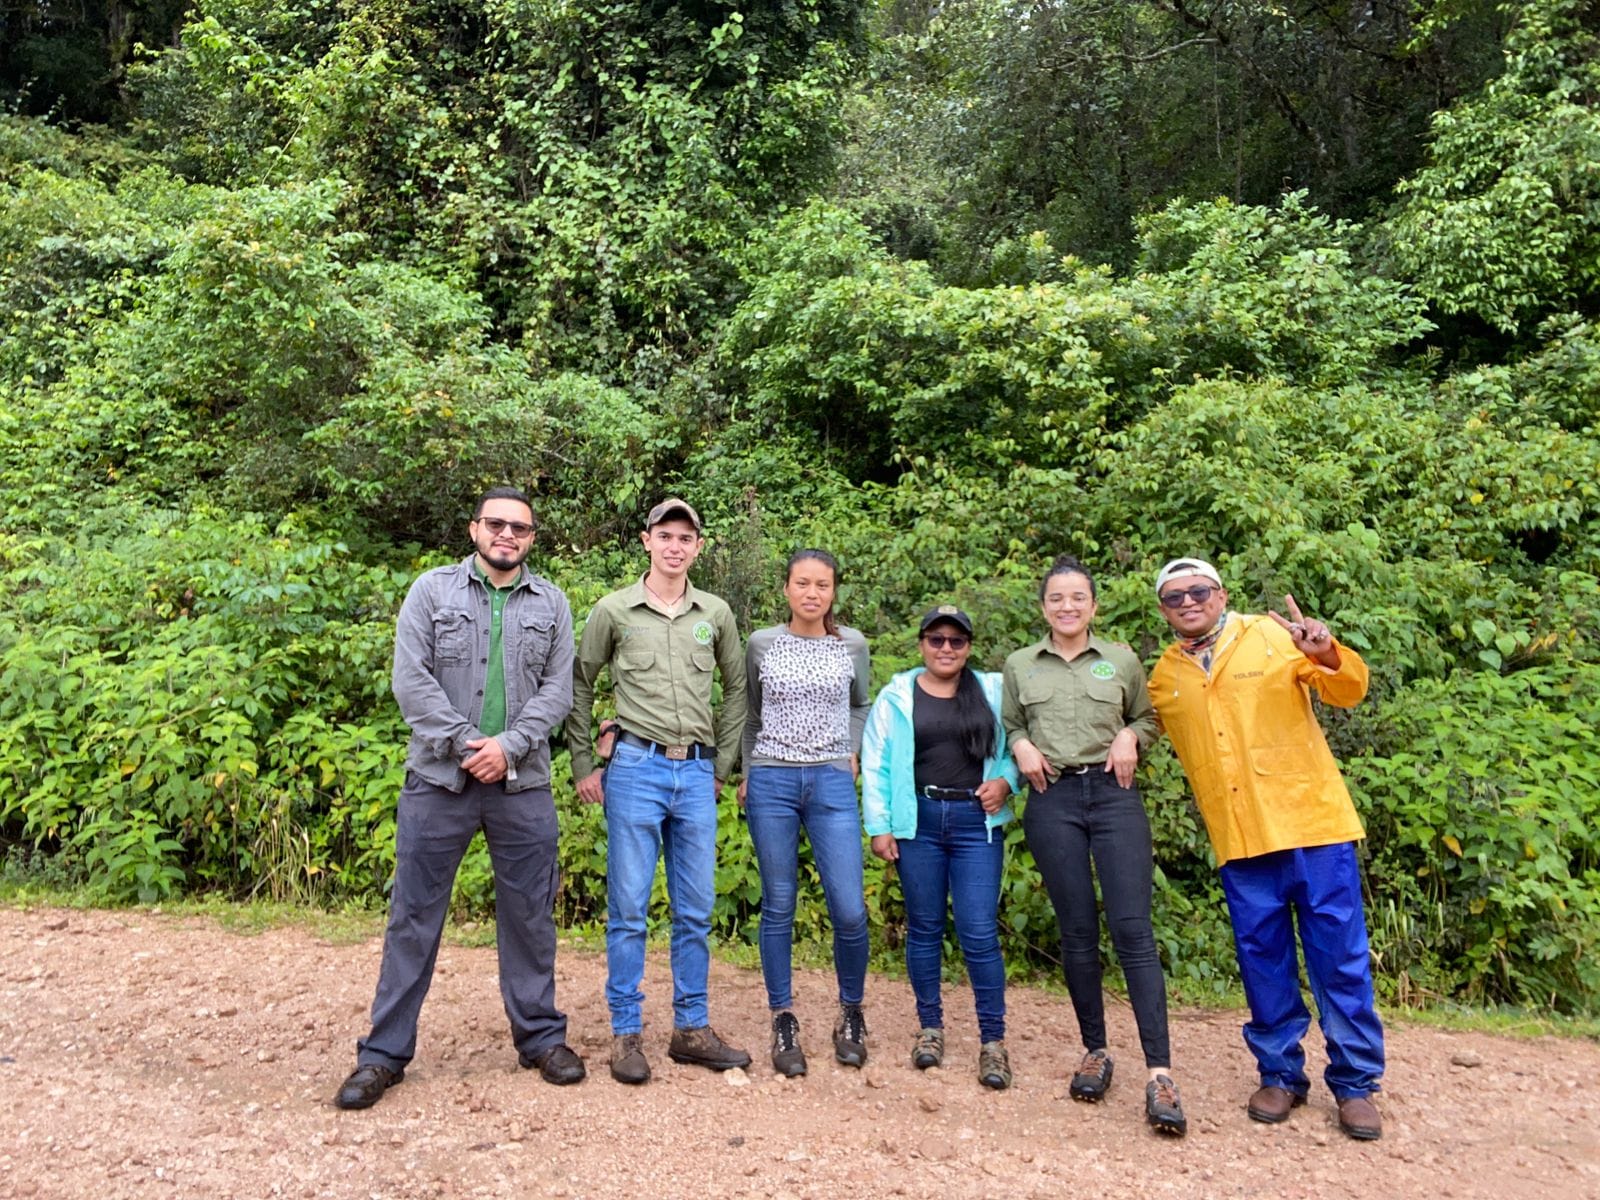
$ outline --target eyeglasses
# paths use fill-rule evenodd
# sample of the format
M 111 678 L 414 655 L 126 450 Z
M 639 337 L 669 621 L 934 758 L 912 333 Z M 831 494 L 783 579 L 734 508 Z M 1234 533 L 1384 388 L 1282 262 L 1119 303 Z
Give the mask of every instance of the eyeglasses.
M 969 646 L 971 640 L 968 636 L 958 635 L 924 634 L 923 639 L 932 647 L 937 650 L 944 649 L 947 645 L 951 650 L 958 651 L 963 650 Z
M 508 530 L 516 539 L 523 539 L 532 535 L 534 531 L 534 525 L 517 521 L 509 521 L 498 518 L 488 517 L 479 517 L 478 522 L 493 536 L 497 536 Z
M 1198 585 L 1185 589 L 1175 590 L 1164 593 L 1159 598 L 1162 606 L 1171 609 L 1180 608 L 1187 600 L 1199 604 L 1204 604 L 1219 589 L 1209 585 Z

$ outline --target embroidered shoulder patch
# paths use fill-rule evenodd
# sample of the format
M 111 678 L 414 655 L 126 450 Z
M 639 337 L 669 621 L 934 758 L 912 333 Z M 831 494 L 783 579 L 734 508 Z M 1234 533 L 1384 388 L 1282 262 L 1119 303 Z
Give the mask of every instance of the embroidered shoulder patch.
M 700 621 L 694 627 L 692 631 L 694 639 L 701 645 L 711 644 L 713 638 L 713 627 L 708 621 Z
M 1116 668 L 1111 662 L 1103 659 L 1094 663 L 1090 669 L 1090 674 L 1097 679 L 1105 680 L 1113 678 L 1116 674 Z

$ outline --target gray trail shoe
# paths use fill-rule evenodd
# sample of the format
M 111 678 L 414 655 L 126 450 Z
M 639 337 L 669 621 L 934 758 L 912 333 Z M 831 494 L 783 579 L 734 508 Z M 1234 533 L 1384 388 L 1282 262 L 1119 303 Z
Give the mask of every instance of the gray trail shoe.
M 1006 1048 L 1002 1041 L 994 1041 L 981 1044 L 978 1068 L 978 1079 L 983 1086 L 996 1090 L 1006 1090 L 1012 1083 L 1012 1073 Z
M 773 1016 L 772 1028 L 771 1062 L 775 1072 L 786 1077 L 804 1076 L 807 1072 L 806 1060 L 799 1042 L 799 1024 L 792 1012 L 784 1011 Z
M 1146 1113 L 1149 1124 L 1159 1132 L 1178 1137 L 1186 1135 L 1187 1123 L 1182 1108 L 1177 1086 L 1169 1076 L 1162 1074 L 1147 1083 L 1146 1092 Z
M 833 1033 L 836 1060 L 841 1064 L 858 1068 L 864 1065 L 867 1059 L 867 1028 L 860 1005 L 842 1005 L 840 1017 Z
M 1072 1099 L 1089 1102 L 1097 1102 L 1103 1099 L 1113 1076 L 1113 1061 L 1107 1052 L 1103 1049 L 1087 1052 L 1072 1076 L 1069 1091 Z

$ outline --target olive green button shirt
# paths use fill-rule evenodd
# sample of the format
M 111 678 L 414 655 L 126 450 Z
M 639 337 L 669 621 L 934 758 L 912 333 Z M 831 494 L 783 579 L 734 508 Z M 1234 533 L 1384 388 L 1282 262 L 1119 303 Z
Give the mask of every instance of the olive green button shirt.
M 573 707 L 565 725 L 574 781 L 587 777 L 595 767 L 590 732 L 596 679 L 603 668 L 609 668 L 618 720 L 624 729 L 644 739 L 667 745 L 716 744 L 716 776 L 724 779 L 736 767 L 746 713 L 746 676 L 743 650 L 731 608 L 719 597 L 689 586 L 672 618 L 650 603 L 641 577 L 635 584 L 603 596 L 593 608 L 584 628 L 574 664 Z M 722 704 L 713 716 L 713 672 L 721 672 Z
M 1002 720 L 1009 748 L 1024 738 L 1033 742 L 1053 769 L 1103 765 L 1112 741 L 1124 727 L 1134 730 L 1141 752 L 1155 740 L 1158 731 L 1142 665 L 1132 650 L 1090 636 L 1085 648 L 1069 663 L 1053 648 L 1049 637 L 1009 655 L 1003 667 Z

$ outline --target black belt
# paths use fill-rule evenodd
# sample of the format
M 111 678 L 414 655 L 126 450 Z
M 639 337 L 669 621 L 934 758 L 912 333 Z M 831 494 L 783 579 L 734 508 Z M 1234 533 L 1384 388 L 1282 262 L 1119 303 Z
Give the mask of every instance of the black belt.
M 979 800 L 975 789 L 959 789 L 928 786 L 923 788 L 919 794 L 930 800 L 951 802 L 958 801 L 971 801 L 975 802 Z
M 701 743 L 671 745 L 654 742 L 643 738 L 626 730 L 621 730 L 616 737 L 618 741 L 658 753 L 670 760 L 678 761 L 689 760 L 714 760 L 718 754 L 715 746 Z

